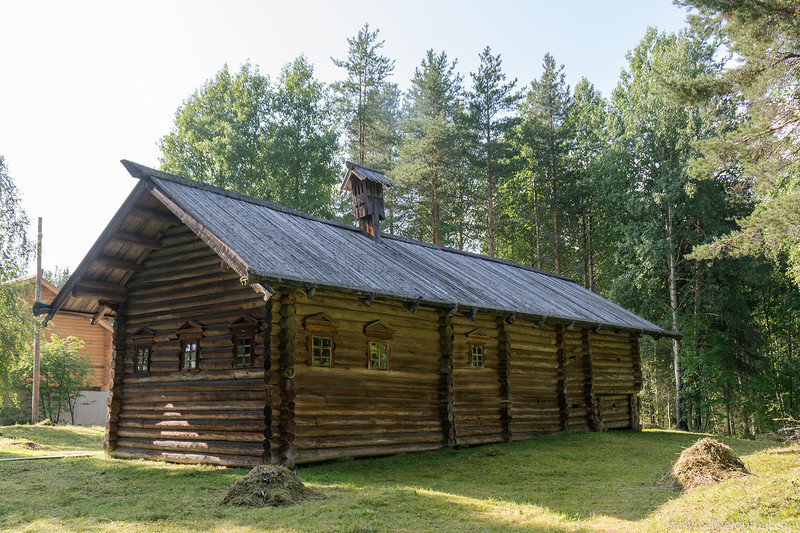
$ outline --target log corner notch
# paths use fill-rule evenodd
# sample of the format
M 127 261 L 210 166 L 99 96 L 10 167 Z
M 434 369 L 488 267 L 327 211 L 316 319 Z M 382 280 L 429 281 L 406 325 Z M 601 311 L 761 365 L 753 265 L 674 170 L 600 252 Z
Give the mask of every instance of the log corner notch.
M 566 357 L 563 339 L 564 333 L 564 326 L 558 323 L 555 328 L 557 367 L 557 382 L 556 386 L 557 402 L 559 413 L 559 427 L 562 432 L 568 429 L 569 411 L 566 395 Z M 543 317 L 538 326 L 541 327 L 546 317 Z
M 509 442 L 512 440 L 512 412 L 511 389 L 510 383 L 511 377 L 511 343 L 507 328 L 508 320 L 498 315 L 496 321 L 498 336 L 498 346 L 497 351 L 498 361 L 498 378 L 500 382 L 500 414 L 503 442 Z
M 274 461 L 283 464 L 289 468 L 293 468 L 297 453 L 295 442 L 295 400 L 296 396 L 294 384 L 295 368 L 295 340 L 297 332 L 296 303 L 296 296 L 292 290 L 281 291 L 279 346 L 277 374 L 280 400 L 280 417 L 278 421 L 278 435 L 279 447 L 276 454 L 271 454 Z
M 107 400 L 107 409 L 105 429 L 104 449 L 112 455 L 117 446 L 117 436 L 119 424 L 119 415 L 122 404 L 122 388 L 125 369 L 125 351 L 126 345 L 125 332 L 127 324 L 127 309 L 125 305 L 117 306 L 112 338 L 112 349 L 109 378 L 109 394 Z
M 584 390 L 586 410 L 587 425 L 591 431 L 601 431 L 601 424 L 599 416 L 598 402 L 594 390 L 594 373 L 591 348 L 588 329 L 584 328 L 581 332 L 583 360 L 584 366 Z
M 638 334 L 632 333 L 630 336 L 631 354 L 634 382 L 634 393 L 630 395 L 630 430 L 642 430 L 640 415 L 641 400 L 639 394 L 643 386 L 641 366 L 641 359 L 639 338 Z
M 440 309 L 439 314 L 440 354 L 439 405 L 443 440 L 442 445 L 449 447 L 455 447 L 457 442 L 456 438 L 455 417 L 453 406 L 453 342 L 454 338 L 451 315 Z

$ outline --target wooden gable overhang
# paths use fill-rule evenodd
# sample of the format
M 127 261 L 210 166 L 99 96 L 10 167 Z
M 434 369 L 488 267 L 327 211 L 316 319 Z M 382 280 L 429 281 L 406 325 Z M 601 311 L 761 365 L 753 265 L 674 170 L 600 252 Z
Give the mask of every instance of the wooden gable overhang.
M 98 324 L 105 317 L 113 317 L 119 307 L 127 298 L 126 284 L 135 273 L 144 269 L 143 263 L 152 252 L 161 248 L 160 240 L 167 229 L 178 224 L 185 224 L 206 244 L 219 255 L 224 268 L 230 268 L 238 274 L 243 285 L 248 285 L 267 299 L 275 292 L 265 283 L 251 279 L 248 265 L 210 231 L 187 213 L 155 184 L 149 176 L 137 171 L 137 167 L 124 160 L 122 162 L 133 176 L 141 179 L 133 189 L 77 268 L 50 304 L 45 324 L 58 312 L 78 313 L 91 318 L 92 324 Z
M 421 305 L 442 310 L 449 316 L 459 314 L 474 318 L 477 313 L 503 316 L 510 324 L 517 317 L 544 323 L 589 329 L 680 338 L 680 333 L 667 331 L 578 286 L 573 280 L 495 258 L 491 258 L 395 236 L 376 243 L 353 237 L 359 228 L 321 219 L 261 200 L 186 179 L 123 160 L 125 168 L 140 181 L 57 298 L 49 317 L 61 308 L 102 316 L 125 299 L 125 282 L 137 271 L 170 224 L 184 224 L 221 257 L 223 265 L 238 273 L 240 280 L 267 299 L 274 292 L 270 285 L 294 286 L 313 294 L 316 289 L 358 295 L 367 307 L 375 298 L 405 303 L 412 311 Z M 345 272 L 359 271 L 359 277 L 346 276 Z M 519 282 L 526 284 L 525 290 L 518 289 Z

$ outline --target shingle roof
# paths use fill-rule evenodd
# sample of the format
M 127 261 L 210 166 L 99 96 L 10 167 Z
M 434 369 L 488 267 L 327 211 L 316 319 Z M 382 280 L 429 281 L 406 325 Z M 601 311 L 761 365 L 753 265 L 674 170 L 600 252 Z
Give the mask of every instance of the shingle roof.
M 351 173 L 354 174 L 363 180 L 374 182 L 385 186 L 392 187 L 393 183 L 385 177 L 384 173 L 378 170 L 368 167 L 347 161 L 346 165 L 348 172 L 342 186 L 342 190 L 346 189 Z
M 418 299 L 425 304 L 451 308 L 457 304 L 463 309 L 473 307 L 486 311 L 516 313 L 581 324 L 599 325 L 642 332 L 658 336 L 679 336 L 677 332 L 669 332 L 581 286 L 570 279 L 506 261 L 384 234 L 378 243 L 360 233 L 357 228 L 325 220 L 233 192 L 206 185 L 129 162 L 122 162 L 134 177 L 146 180 L 232 250 L 247 266 L 252 277 L 267 283 L 317 287 L 412 302 Z

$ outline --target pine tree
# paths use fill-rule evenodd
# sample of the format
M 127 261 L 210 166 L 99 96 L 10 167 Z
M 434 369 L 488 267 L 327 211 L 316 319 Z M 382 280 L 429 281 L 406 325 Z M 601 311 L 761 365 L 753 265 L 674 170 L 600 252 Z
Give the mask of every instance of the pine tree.
M 502 69 L 501 55 L 493 56 L 488 45 L 480 55 L 480 64 L 476 73 L 471 73 L 472 81 L 472 89 L 468 96 L 469 110 L 472 130 L 478 146 L 476 161 L 476 167 L 481 168 L 484 178 L 487 210 L 486 225 L 486 238 L 487 252 L 489 256 L 495 256 L 495 198 L 497 185 L 505 173 L 503 162 L 509 158 L 509 143 L 506 135 L 514 125 L 515 117 L 511 113 L 515 108 L 521 96 L 515 91 L 516 79 L 504 84 L 506 76 Z
M 779 266 L 786 260 L 795 285 L 800 285 L 800 200 L 800 159 L 796 156 L 800 150 L 800 137 L 797 132 L 800 121 L 800 93 L 796 90 L 800 79 L 800 55 L 797 51 L 800 40 L 800 20 L 797 1 L 781 0 L 758 2 L 739 0 L 681 0 L 679 4 L 696 7 L 698 11 L 689 18 L 698 32 L 715 35 L 737 55 L 737 66 L 693 82 L 675 85 L 689 101 L 700 101 L 722 97 L 741 98 L 740 106 L 746 110 L 747 120 L 739 122 L 736 130 L 717 140 L 705 144 L 703 165 L 707 171 L 724 172 L 741 168 L 745 180 L 753 180 L 759 201 L 752 213 L 742 221 L 740 229 L 699 250 L 697 257 L 712 258 L 728 253 L 766 255 Z
M 346 70 L 348 76 L 344 80 L 334 83 L 333 87 L 337 95 L 337 105 L 347 122 L 345 130 L 349 157 L 359 164 L 377 166 L 376 162 L 385 161 L 387 143 L 391 144 L 395 138 L 391 122 L 397 111 L 391 107 L 399 103 L 397 87 L 387 80 L 394 70 L 394 61 L 379 54 L 385 41 L 378 41 L 379 30 L 371 31 L 366 23 L 355 37 L 348 38 L 349 49 L 347 59 L 332 59 L 335 65 Z
M 438 244 L 453 244 L 451 237 L 453 229 L 450 225 L 453 219 L 448 207 L 453 205 L 456 177 L 460 170 L 456 121 L 461 109 L 462 78 L 455 71 L 456 62 L 448 63 L 447 55 L 443 52 L 437 55 L 430 49 L 413 75 L 409 92 L 406 97 L 405 114 L 402 124 L 404 139 L 399 151 L 400 162 L 394 174 L 404 200 L 404 210 L 406 214 L 406 231 L 419 238 Z
M 536 228 L 537 242 L 540 238 L 542 221 L 539 215 L 539 195 L 546 190 L 549 201 L 548 209 L 552 220 L 553 258 L 553 268 L 558 275 L 562 273 L 563 222 L 560 214 L 563 208 L 562 190 L 567 180 L 568 173 L 567 160 L 572 140 L 571 124 L 567 119 L 571 100 L 569 87 L 566 83 L 563 66 L 557 67 L 554 59 L 548 52 L 543 59 L 543 72 L 540 79 L 533 81 L 522 108 L 523 122 L 522 131 L 523 141 L 527 146 L 528 166 L 532 173 L 536 217 L 537 221 Z M 537 263 L 542 265 L 540 244 L 537 248 Z

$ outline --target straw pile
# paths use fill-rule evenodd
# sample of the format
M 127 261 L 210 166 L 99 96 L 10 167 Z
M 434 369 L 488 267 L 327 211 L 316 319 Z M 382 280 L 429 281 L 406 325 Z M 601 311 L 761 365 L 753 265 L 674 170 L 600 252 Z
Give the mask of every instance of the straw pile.
M 712 484 L 729 479 L 742 477 L 750 474 L 741 460 L 730 447 L 714 439 L 708 437 L 699 440 L 693 445 L 683 451 L 670 472 L 662 479 L 662 483 L 672 488 L 679 490 Z
M 297 475 L 283 465 L 260 465 L 255 467 L 243 478 L 230 485 L 224 496 L 219 500 L 218 505 L 229 505 L 254 507 L 269 506 L 284 506 L 297 504 L 306 499 L 320 497 L 320 493 L 306 487 L 300 480 Z

